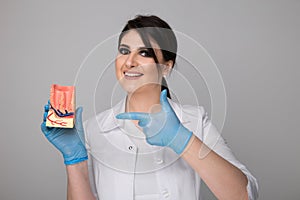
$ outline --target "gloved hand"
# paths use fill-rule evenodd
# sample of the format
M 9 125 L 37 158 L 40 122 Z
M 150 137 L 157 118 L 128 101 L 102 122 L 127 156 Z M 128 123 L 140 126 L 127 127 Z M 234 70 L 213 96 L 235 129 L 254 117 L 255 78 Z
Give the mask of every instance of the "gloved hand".
M 180 155 L 183 151 L 187 145 L 193 133 L 183 126 L 176 115 L 169 103 L 167 99 L 167 91 L 163 90 L 160 95 L 161 111 L 157 113 L 145 113 L 137 112 L 121 113 L 116 116 L 117 119 L 122 119 L 139 120 L 138 125 L 143 128 L 143 131 L 146 136 L 146 140 L 149 144 L 154 145 L 163 146 L 167 146 L 173 149 L 176 153 Z
M 75 164 L 83 161 L 88 159 L 87 152 L 84 143 L 85 142 L 84 137 L 84 131 L 82 123 L 82 107 L 77 108 L 75 118 L 75 128 L 62 128 L 46 127 L 46 121 L 48 110 L 49 112 L 50 104 L 48 101 L 48 105 L 45 105 L 45 109 L 43 121 L 41 125 L 41 129 L 44 134 L 48 140 L 50 142 L 63 154 L 64 162 L 67 165 Z

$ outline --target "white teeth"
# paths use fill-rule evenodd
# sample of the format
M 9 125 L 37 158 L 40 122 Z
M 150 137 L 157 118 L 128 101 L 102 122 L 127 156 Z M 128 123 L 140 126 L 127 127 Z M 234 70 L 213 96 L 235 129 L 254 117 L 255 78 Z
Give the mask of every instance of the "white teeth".
M 127 76 L 134 77 L 138 77 L 144 75 L 140 73 L 131 73 L 125 72 L 126 77 Z

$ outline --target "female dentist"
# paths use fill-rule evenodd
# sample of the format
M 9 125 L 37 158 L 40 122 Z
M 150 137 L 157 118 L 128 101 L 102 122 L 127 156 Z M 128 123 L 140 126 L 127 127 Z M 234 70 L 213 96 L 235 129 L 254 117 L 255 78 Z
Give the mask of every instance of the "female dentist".
M 124 199 L 128 200 L 139 199 L 181 199 L 197 200 L 201 199 L 201 181 L 204 181 L 218 199 L 256 199 L 258 195 L 258 186 L 256 180 L 242 163 L 237 160 L 207 116 L 203 107 L 181 105 L 172 100 L 164 77 L 170 73 L 175 63 L 177 48 L 177 43 L 175 35 L 169 25 L 157 16 L 144 16 L 140 15 L 127 22 L 119 37 L 118 52 L 115 62 L 115 70 L 117 79 L 127 94 L 126 98 L 112 108 L 98 114 L 83 125 L 81 117 L 82 113 L 81 107 L 76 110 L 76 119 L 75 128 L 71 129 L 50 128 L 45 125 L 46 115 L 50 105 L 45 106 L 44 120 L 40 127 L 46 137 L 63 155 L 66 166 L 68 181 L 67 191 L 68 199 L 94 199 L 111 200 Z M 163 165 L 164 161 L 168 161 L 169 165 Z M 141 152 L 146 152 L 145 156 L 141 156 Z M 143 169 L 145 173 L 136 173 L 143 171 L 137 169 Z M 151 163 L 150 160 L 161 161 Z

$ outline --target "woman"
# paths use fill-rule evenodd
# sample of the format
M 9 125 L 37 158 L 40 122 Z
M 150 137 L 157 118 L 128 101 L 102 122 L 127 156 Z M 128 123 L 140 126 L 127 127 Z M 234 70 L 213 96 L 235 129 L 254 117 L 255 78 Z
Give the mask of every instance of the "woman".
M 176 37 L 168 24 L 156 16 L 137 16 L 136 18 L 129 20 L 119 37 L 118 54 L 115 63 L 116 77 L 127 94 L 126 98 L 112 108 L 99 114 L 86 122 L 84 129 L 81 121 L 82 108 L 78 108 L 76 112 L 76 123 L 74 129 L 67 129 L 49 128 L 45 126 L 45 116 L 41 128 L 48 140 L 62 152 L 66 166 L 68 181 L 68 199 L 162 199 L 182 199 L 197 200 L 201 198 L 201 180 L 205 182 L 218 199 L 257 199 L 257 181 L 244 166 L 234 156 L 218 132 L 208 119 L 202 107 L 188 106 L 182 106 L 170 99 L 170 93 L 164 77 L 169 74 L 175 63 L 177 47 Z M 49 109 L 49 105 L 45 105 L 45 115 Z M 85 136 L 85 146 L 82 141 Z

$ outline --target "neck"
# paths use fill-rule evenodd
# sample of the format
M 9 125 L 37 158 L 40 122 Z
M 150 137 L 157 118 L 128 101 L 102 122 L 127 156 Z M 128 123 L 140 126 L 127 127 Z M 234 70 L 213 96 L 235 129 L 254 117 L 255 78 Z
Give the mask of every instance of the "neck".
M 161 90 L 160 86 L 158 87 L 146 89 L 145 87 L 143 90 L 138 90 L 132 93 L 128 93 L 126 101 L 126 112 L 145 112 L 147 113 L 152 112 L 156 112 L 157 105 L 161 104 L 160 103 L 160 94 Z

